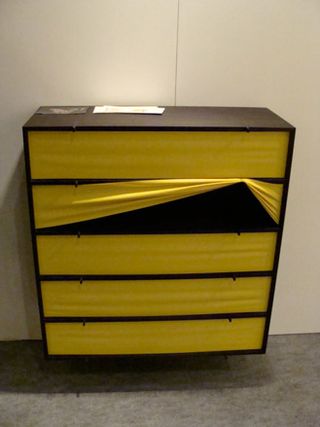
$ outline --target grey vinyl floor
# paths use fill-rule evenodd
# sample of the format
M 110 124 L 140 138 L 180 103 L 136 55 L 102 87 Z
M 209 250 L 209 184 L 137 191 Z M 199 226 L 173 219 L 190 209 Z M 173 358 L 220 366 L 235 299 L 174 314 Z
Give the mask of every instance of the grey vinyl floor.
M 65 427 L 73 426 L 152 427 L 248 427 L 287 427 L 320 427 L 320 334 L 270 336 L 267 355 L 225 356 L 218 355 L 117 358 L 98 360 L 73 360 L 45 361 L 42 356 L 40 341 L 0 342 L 0 427 Z

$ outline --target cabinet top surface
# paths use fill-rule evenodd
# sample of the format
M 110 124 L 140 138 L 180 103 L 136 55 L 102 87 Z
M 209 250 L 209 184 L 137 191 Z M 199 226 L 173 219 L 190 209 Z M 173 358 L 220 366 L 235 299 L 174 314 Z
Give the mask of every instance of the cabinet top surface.
M 126 114 L 93 114 L 93 107 L 89 107 L 87 113 L 83 114 L 34 114 L 27 122 L 24 126 L 24 129 L 31 130 L 164 130 L 249 130 L 288 130 L 293 129 L 293 126 L 268 109 L 264 108 L 230 107 L 166 107 L 164 113 L 160 115 Z

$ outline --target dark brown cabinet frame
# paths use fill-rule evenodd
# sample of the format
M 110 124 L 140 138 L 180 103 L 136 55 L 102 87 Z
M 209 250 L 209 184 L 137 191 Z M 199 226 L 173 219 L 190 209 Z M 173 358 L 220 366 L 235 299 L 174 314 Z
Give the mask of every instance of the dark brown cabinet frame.
M 263 340 L 261 349 L 226 351 L 219 351 L 192 353 L 160 354 L 166 356 L 189 354 L 223 354 L 227 355 L 246 354 L 262 354 L 266 352 L 280 253 L 289 185 L 295 135 L 295 128 L 267 109 L 249 108 L 215 107 L 166 107 L 170 117 L 152 117 L 151 121 L 149 116 L 131 116 L 132 125 L 123 124 L 128 118 L 120 115 L 92 115 L 93 106 L 88 111 L 85 115 L 35 115 L 23 126 L 23 134 L 26 174 L 33 253 L 37 293 L 44 353 L 46 359 L 125 357 L 132 355 L 49 355 L 48 351 L 45 327 L 45 323 L 52 322 L 76 322 L 84 323 L 103 321 L 112 322 L 129 321 L 217 319 L 227 319 L 231 321 L 236 318 L 265 317 L 266 321 Z M 223 132 L 227 131 L 258 132 L 279 131 L 289 132 L 289 139 L 285 173 L 284 178 L 254 178 L 262 181 L 279 183 L 283 183 L 283 191 L 279 224 L 276 228 L 277 236 L 273 267 L 272 271 L 184 274 L 126 275 L 40 275 L 36 239 L 37 234 L 44 234 L 35 229 L 32 185 L 60 185 L 71 184 L 78 185 L 89 183 L 120 181 L 126 179 L 31 179 L 28 137 L 28 131 L 114 131 L 206 131 Z M 271 276 L 271 285 L 267 312 L 192 315 L 108 317 L 45 317 L 44 313 L 41 289 L 41 281 L 76 280 L 122 280 L 127 279 L 134 280 L 147 279 L 151 280 L 189 278 L 224 278 L 229 277 L 235 280 L 239 277 L 260 277 Z M 152 354 L 133 354 L 134 357 L 154 356 Z M 218 116 L 210 123 L 211 115 L 216 112 Z M 256 232 L 269 231 L 264 229 L 250 230 Z M 190 114 L 193 119 L 190 126 L 188 122 Z M 181 117 L 185 124 L 181 126 Z M 260 114 L 257 116 L 258 109 Z

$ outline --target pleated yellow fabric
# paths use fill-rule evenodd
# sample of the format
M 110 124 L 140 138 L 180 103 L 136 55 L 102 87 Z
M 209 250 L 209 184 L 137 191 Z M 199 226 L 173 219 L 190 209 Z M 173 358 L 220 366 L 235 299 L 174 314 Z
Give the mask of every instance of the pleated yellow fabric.
M 138 179 L 169 179 L 192 178 L 196 179 L 209 178 L 253 178 L 284 178 L 289 137 L 289 131 L 262 131 L 254 132 L 232 131 L 223 132 L 219 131 L 145 131 L 32 131 L 28 132 L 31 173 L 33 179 L 81 178 Z
M 252 271 L 269 271 L 273 269 L 274 254 L 277 237 L 277 232 L 253 233 L 218 233 L 162 234 L 153 235 L 149 234 L 125 235 L 83 235 L 79 238 L 75 235 L 38 235 L 37 240 L 40 274 L 51 275 L 121 274 L 173 274 L 219 272 Z
M 265 318 L 245 318 L 243 319 L 233 319 L 231 323 L 227 319 L 180 321 L 117 322 L 96 322 L 83 324 L 79 323 L 46 323 L 48 349 L 49 354 L 94 354 L 148 354 L 198 352 L 260 349 L 262 345 L 265 322 Z
M 39 228 L 56 226 L 104 217 L 160 204 L 204 193 L 242 182 L 244 182 L 266 210 L 275 222 L 279 222 L 281 202 L 283 188 L 282 184 L 275 184 L 251 179 L 233 178 L 231 179 L 172 179 L 150 180 L 140 180 L 82 185 L 76 186 L 69 185 L 33 186 L 33 193 L 36 227 Z
M 240 277 L 236 280 L 230 278 L 183 279 L 171 280 L 124 280 L 74 281 L 42 281 L 41 286 L 45 316 L 141 316 L 164 315 L 180 315 L 266 311 L 269 297 L 271 277 Z

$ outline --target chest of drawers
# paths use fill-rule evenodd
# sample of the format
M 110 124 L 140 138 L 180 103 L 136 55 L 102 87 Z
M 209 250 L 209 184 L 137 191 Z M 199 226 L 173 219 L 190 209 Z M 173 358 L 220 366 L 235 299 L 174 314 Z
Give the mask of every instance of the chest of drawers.
M 288 188 L 295 129 L 269 110 L 261 108 L 167 107 L 161 116 L 93 114 L 91 108 L 83 115 L 33 115 L 23 129 L 32 236 L 39 307 L 45 355 L 50 358 L 72 356 L 192 353 L 202 352 L 243 353 L 263 353 L 266 349 L 279 257 Z

